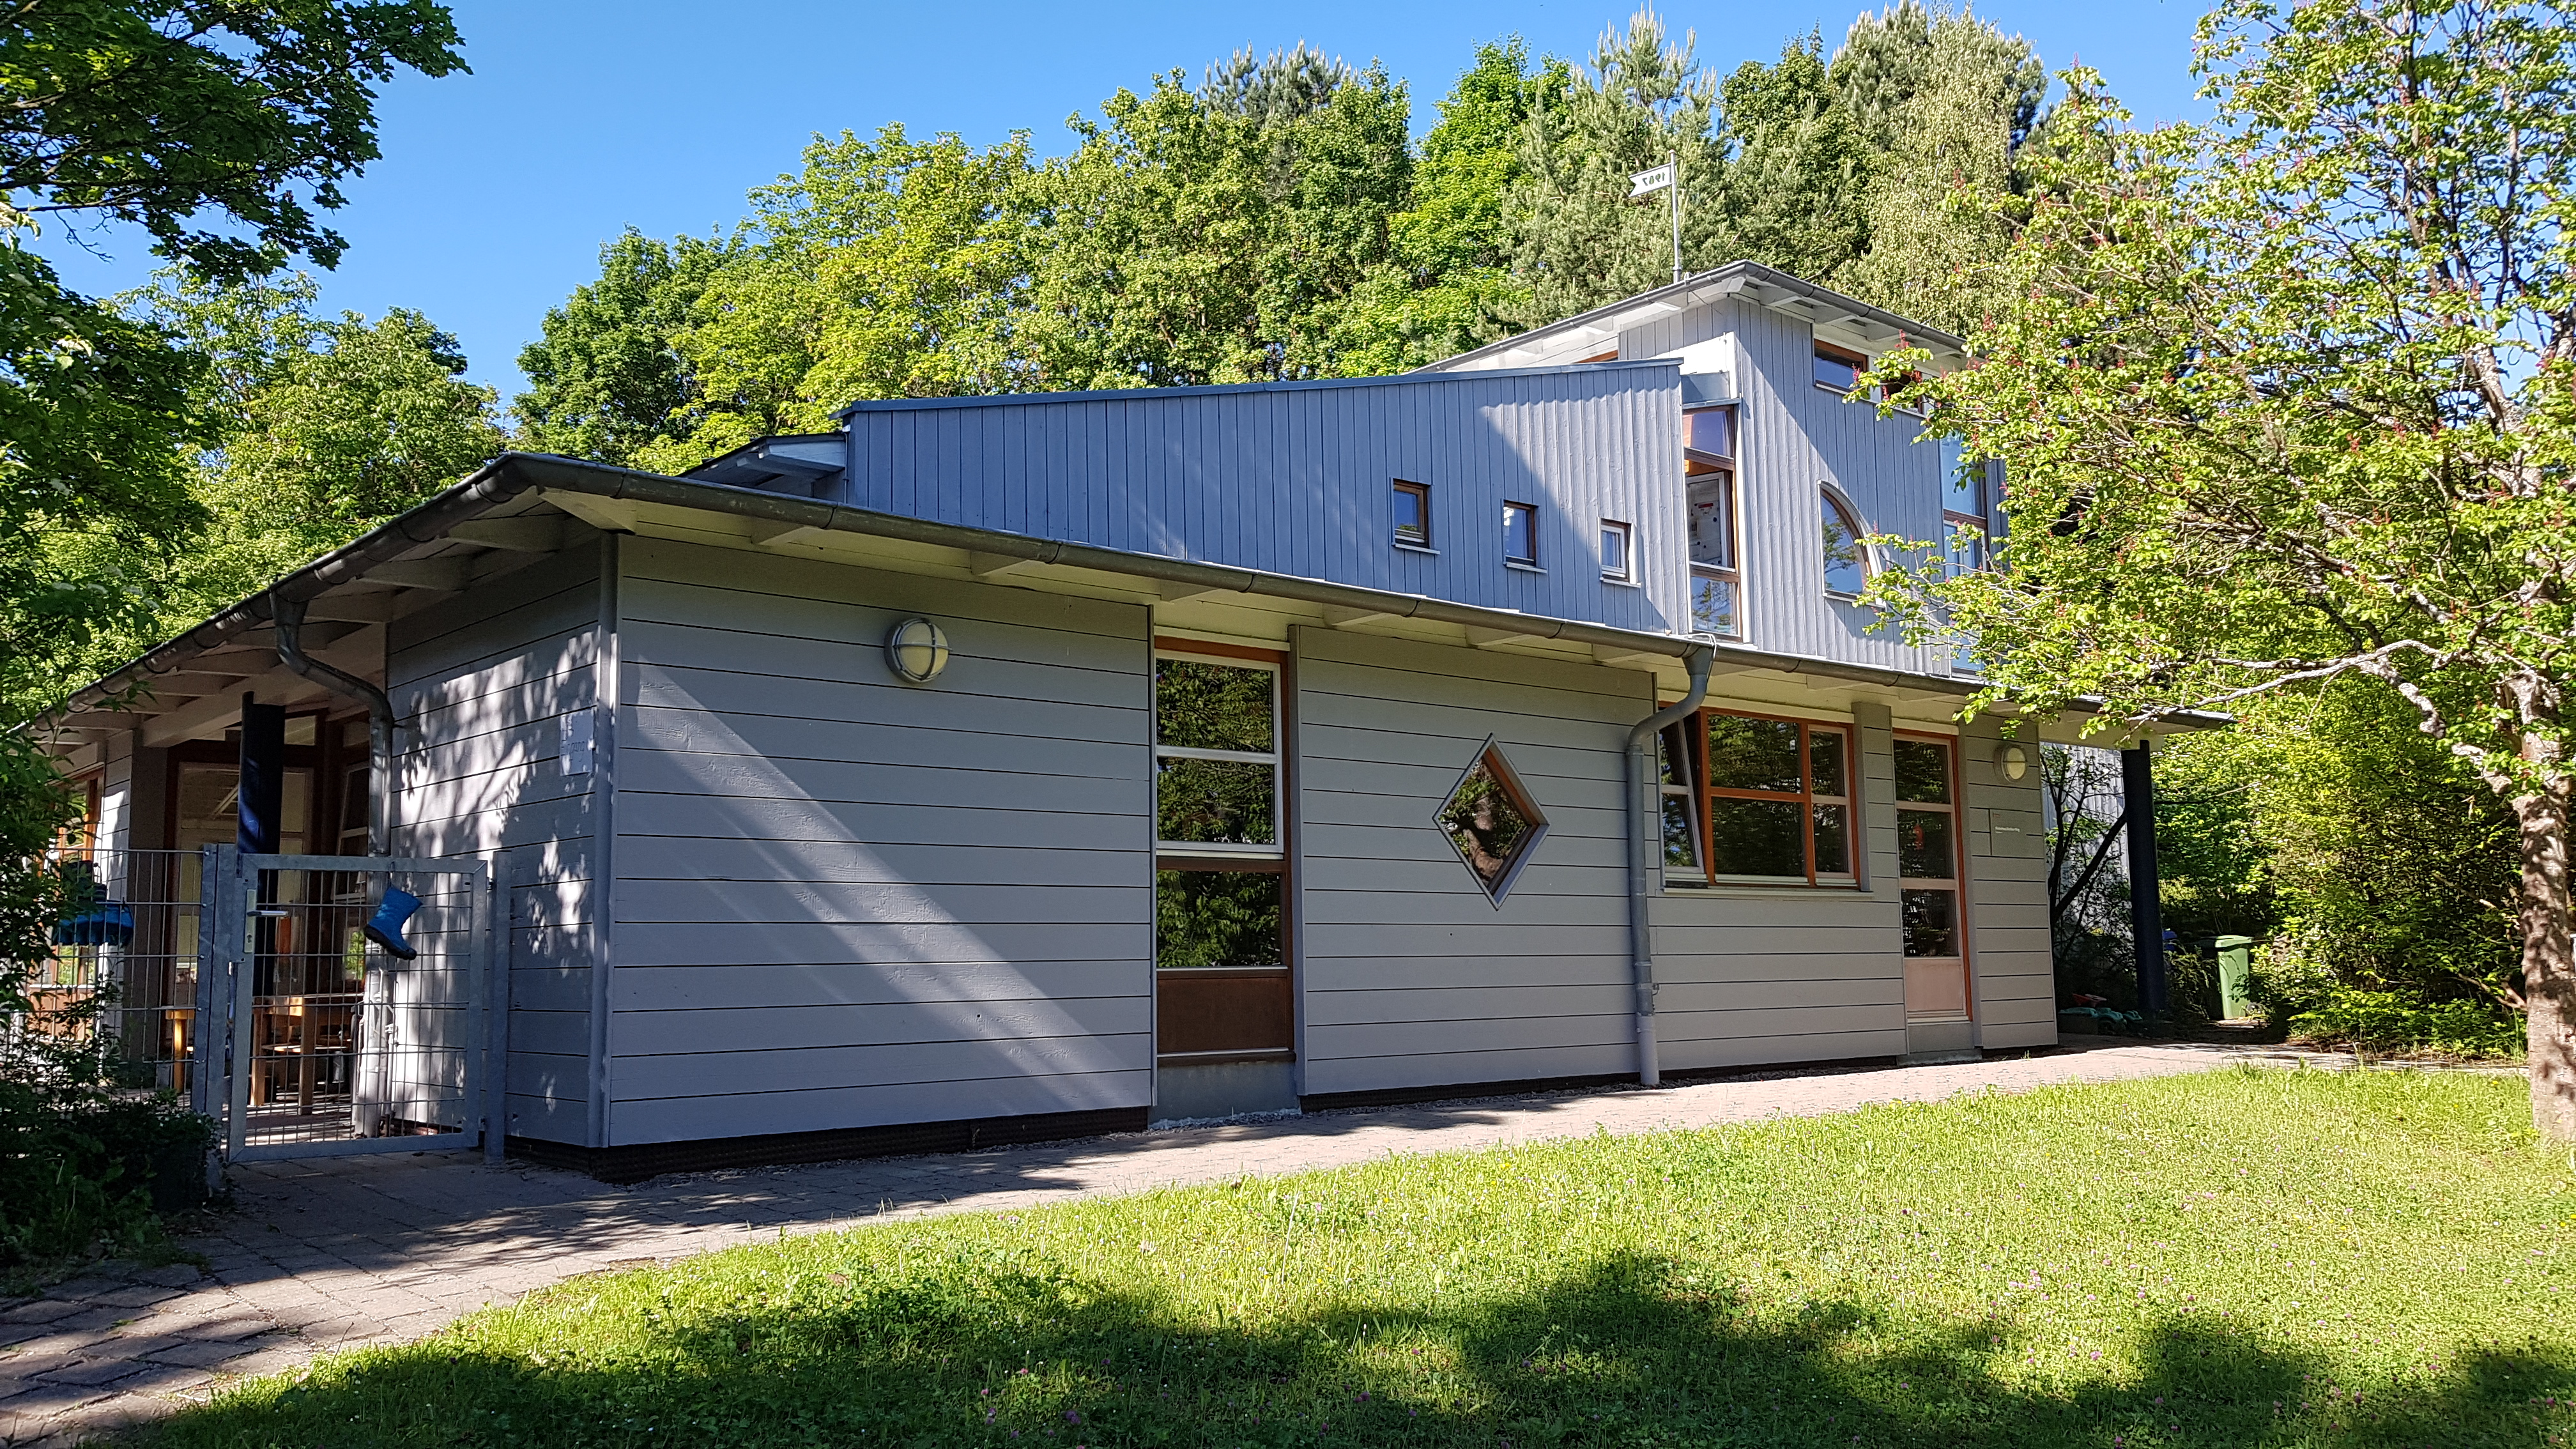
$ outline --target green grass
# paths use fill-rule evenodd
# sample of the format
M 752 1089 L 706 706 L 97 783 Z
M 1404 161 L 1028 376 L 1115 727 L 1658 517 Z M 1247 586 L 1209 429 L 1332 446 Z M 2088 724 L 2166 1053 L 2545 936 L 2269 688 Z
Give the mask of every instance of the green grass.
M 2518 1079 L 2242 1070 L 2161 1081 L 1880 1108 L 1842 1117 L 1446 1156 L 1027 1212 L 947 1217 L 716 1253 L 667 1268 L 579 1279 L 415 1345 L 337 1356 L 298 1379 L 263 1380 L 151 1432 L 157 1445 L 768 1446 L 1503 1445 L 2088 1445 L 2546 1445 L 2576 1440 L 2576 1160 L 2536 1145 Z

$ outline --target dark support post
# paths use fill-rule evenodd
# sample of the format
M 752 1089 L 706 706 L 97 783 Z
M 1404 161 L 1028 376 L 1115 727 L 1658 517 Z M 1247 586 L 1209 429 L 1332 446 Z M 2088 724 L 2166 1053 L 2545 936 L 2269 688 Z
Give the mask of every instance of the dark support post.
M 2154 804 L 2150 744 L 2144 740 L 2122 752 L 2123 793 L 2127 816 L 2125 844 L 2130 881 L 2134 947 L 2137 970 L 2140 1012 L 2151 1019 L 2167 1016 L 2167 962 L 2160 908 L 2160 891 L 2154 827 Z
M 253 693 L 243 695 L 238 761 L 237 842 L 243 853 L 275 854 L 280 848 L 283 803 L 285 707 L 257 704 Z M 271 869 L 258 872 L 253 951 L 253 990 L 259 994 L 273 993 L 278 922 L 264 912 L 276 901 L 279 874 Z

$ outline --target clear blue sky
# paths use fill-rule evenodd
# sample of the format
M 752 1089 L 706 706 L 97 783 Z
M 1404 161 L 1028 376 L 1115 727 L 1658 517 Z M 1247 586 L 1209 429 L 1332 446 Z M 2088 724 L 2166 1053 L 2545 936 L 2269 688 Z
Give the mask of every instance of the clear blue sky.
M 1414 4 L 1325 0 L 1280 9 L 1157 3 L 824 3 L 820 0 L 733 0 L 715 5 L 644 0 L 455 0 L 471 75 L 397 81 L 381 100 L 383 159 L 353 185 L 333 223 L 353 244 L 338 271 L 321 276 L 325 305 L 374 314 L 392 305 L 417 308 L 462 339 L 477 377 L 509 396 L 522 385 L 514 360 L 547 309 L 595 273 L 597 246 L 629 224 L 660 236 L 727 226 L 742 214 L 744 191 L 792 167 L 808 135 L 901 122 L 920 133 L 951 129 L 982 145 L 1025 127 L 1049 154 L 1068 149 L 1063 118 L 1176 66 L 1195 78 L 1208 61 L 1250 43 L 1265 51 L 1304 40 L 1359 64 L 1376 58 L 1411 85 L 1419 131 L 1479 41 L 1518 32 L 1536 51 L 1586 59 L 1605 24 L 1624 21 L 1635 0 L 1414 0 Z M 2097 69 L 2144 120 L 2200 114 L 2187 68 L 2198 0 L 2100 0 L 2087 4 L 1995 3 L 1977 9 L 2004 29 L 2029 36 L 2052 71 L 2078 58 Z M 1787 36 L 1821 26 L 1830 50 L 1861 6 L 1789 4 L 1680 4 L 1661 9 L 1671 26 L 1696 30 L 1700 62 L 1720 68 L 1775 55 Z M 93 234 L 104 259 L 74 249 L 56 226 L 38 244 L 75 287 L 98 294 L 139 283 L 153 260 L 132 235 Z

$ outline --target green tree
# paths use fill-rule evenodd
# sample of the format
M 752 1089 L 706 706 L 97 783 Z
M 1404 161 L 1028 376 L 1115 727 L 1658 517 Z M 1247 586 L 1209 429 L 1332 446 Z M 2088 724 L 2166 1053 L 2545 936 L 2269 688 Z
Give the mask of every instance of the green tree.
M 115 531 L 98 529 L 57 535 L 48 554 L 55 570 L 79 577 L 120 567 L 138 608 L 57 669 L 62 674 L 99 673 L 389 518 L 479 467 L 507 446 L 491 390 L 463 380 L 467 364 L 454 339 L 417 313 L 395 308 L 372 322 L 357 314 L 315 315 L 316 285 L 307 276 L 215 286 L 171 270 L 152 287 L 119 299 L 128 313 L 161 329 L 190 354 L 209 360 L 190 410 L 209 424 L 205 444 L 193 457 L 189 491 L 210 522 L 180 547 L 132 560 Z
M 1031 186 L 1030 312 L 1025 324 L 1031 385 L 1052 388 L 1135 387 L 1336 375 L 1349 369 L 1337 344 L 1336 322 L 1372 269 L 1389 260 L 1389 220 L 1404 204 L 1410 185 L 1409 104 L 1405 88 L 1378 70 L 1324 69 L 1303 52 L 1274 55 L 1246 76 L 1239 56 L 1195 92 L 1173 71 L 1142 97 L 1122 89 L 1103 105 L 1100 119 L 1070 121 L 1081 141 L 1074 155 L 1049 164 Z
M 1719 87 L 1727 158 L 1718 192 L 1724 250 L 1829 285 L 1847 285 L 1847 274 L 1869 243 L 1867 199 L 1872 170 L 1868 141 L 1829 80 L 1818 34 L 1785 44 L 1778 61 L 1768 66 L 1746 61 Z
M 2140 719 L 2335 684 L 2381 690 L 2506 803 L 2515 816 L 2520 880 L 2515 909 L 2536 1121 L 2547 1137 L 2576 1141 L 2576 963 L 2570 963 L 2568 691 L 2576 677 L 2576 279 L 2565 222 L 2576 202 L 2576 34 L 2555 7 L 2516 3 L 2418 7 L 2405 0 L 2317 0 L 2286 12 L 2262 0 L 2231 0 L 2202 23 L 2199 50 L 2215 121 L 2140 132 L 2080 69 L 2033 169 L 2041 198 L 1988 284 L 2004 305 L 1975 342 L 1975 364 L 1930 385 L 1941 426 L 1977 455 L 2011 459 L 2010 531 L 1993 572 L 1889 579 L 1881 594 L 1927 629 L 1938 606 L 1979 639 L 1995 700 L 2047 710 L 2097 695 L 2108 718 Z
M 1914 0 L 1859 18 L 1831 65 L 1830 80 L 1874 159 L 1857 207 L 1868 247 L 1843 276 L 1854 295 L 1957 333 L 1976 325 L 1988 305 L 1978 286 L 2009 240 L 2009 218 L 1975 204 L 1974 197 L 2016 194 L 2023 186 L 2017 158 L 2039 123 L 2047 75 L 2027 42 L 1967 13 L 1929 12 Z
M 730 253 L 722 242 L 684 236 L 667 243 L 630 229 L 601 248 L 599 279 L 583 285 L 543 318 L 541 338 L 521 351 L 518 365 L 531 384 L 512 403 L 526 448 L 622 465 L 632 462 L 649 443 L 691 433 L 699 423 L 697 378 L 673 341 L 687 326 L 709 279 Z
M 1013 345 L 1024 280 L 1017 195 L 1030 170 L 1026 136 L 978 151 L 951 133 L 917 142 L 898 124 L 867 140 L 848 133 L 808 145 L 802 171 L 752 192 L 753 215 L 722 258 L 711 263 L 671 347 L 689 394 L 663 438 L 631 449 L 636 465 L 675 472 L 762 436 L 828 428 L 833 411 L 856 399 L 1013 391 L 1018 385 Z
M 1438 105 L 1441 118 L 1422 139 L 1407 206 L 1388 219 L 1390 259 L 1373 269 L 1354 291 L 1336 331 L 1335 346 L 1344 372 L 1381 375 L 1406 370 L 1497 339 L 1530 319 L 1531 291 L 1511 270 L 1513 238 L 1505 217 L 1505 197 L 1521 178 L 1520 137 L 1530 115 L 1543 106 L 1561 103 L 1573 74 L 1569 63 L 1551 58 L 1532 66 L 1525 43 L 1516 37 L 1478 46 L 1475 61 Z
M 1557 94 L 1541 96 L 1525 124 L 1520 151 L 1522 177 L 1507 192 L 1506 217 L 1513 240 L 1513 267 L 1531 296 L 1529 323 L 1553 321 L 1672 281 L 1673 256 L 1668 201 L 1658 192 L 1649 204 L 1630 201 L 1632 175 L 1676 157 L 1684 200 L 1683 264 L 1696 271 L 1728 259 L 1731 234 L 1724 224 L 1724 148 L 1713 125 L 1719 85 L 1694 59 L 1695 35 L 1688 32 L 1675 44 L 1652 10 L 1640 10 L 1624 30 L 1604 30 L 1589 67 L 1577 70 Z

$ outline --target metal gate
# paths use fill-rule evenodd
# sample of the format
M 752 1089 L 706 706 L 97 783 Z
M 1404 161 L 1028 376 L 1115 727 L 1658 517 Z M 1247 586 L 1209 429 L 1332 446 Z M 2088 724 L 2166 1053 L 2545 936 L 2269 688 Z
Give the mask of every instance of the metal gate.
M 194 1106 L 222 1124 L 227 1160 L 238 1162 L 392 1151 L 481 1149 L 496 1161 L 504 1148 L 491 1065 L 502 1060 L 505 1010 L 492 1010 L 495 919 L 491 870 L 482 860 L 250 854 L 225 845 L 204 848 L 195 1019 L 212 1027 L 195 1033 Z M 370 943 L 363 932 L 381 883 L 409 892 L 422 902 L 400 935 L 418 954 L 408 961 Z

